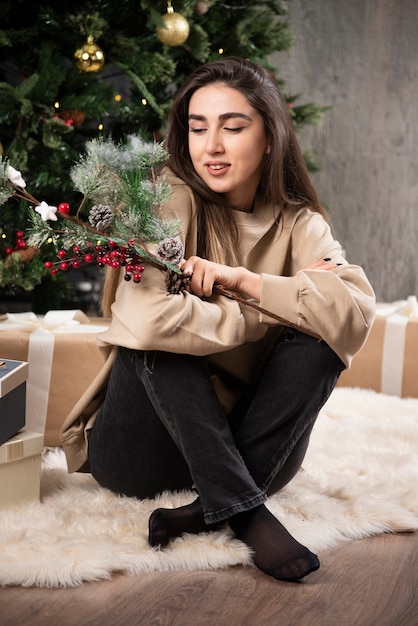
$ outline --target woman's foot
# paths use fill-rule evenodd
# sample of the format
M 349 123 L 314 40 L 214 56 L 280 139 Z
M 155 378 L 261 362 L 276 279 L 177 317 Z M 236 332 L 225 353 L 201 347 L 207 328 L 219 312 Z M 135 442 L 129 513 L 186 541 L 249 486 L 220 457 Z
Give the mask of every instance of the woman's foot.
M 229 524 L 238 539 L 247 544 L 253 550 L 253 559 L 256 566 L 265 573 L 279 580 L 290 581 L 297 581 L 319 568 L 320 564 L 317 556 L 293 538 L 287 530 L 265 506 L 261 505 L 254 509 L 237 514 L 228 519 Z
M 293 538 L 283 525 L 270 512 L 265 506 L 261 505 L 253 509 L 235 515 L 227 520 L 236 537 L 250 547 L 253 552 L 253 560 L 256 566 L 265 573 L 279 580 L 290 581 L 297 581 L 319 568 L 320 564 L 317 556 Z M 149 544 L 154 547 L 165 547 L 173 539 L 187 533 L 196 534 L 216 530 L 223 526 L 224 522 L 220 522 L 209 525 L 205 523 L 200 498 L 192 503 L 175 509 L 157 509 L 151 515 L 149 521 Z
M 219 529 L 225 523 L 206 524 L 204 520 L 203 510 L 199 498 L 190 504 L 174 509 L 167 509 L 161 508 L 154 511 L 149 518 L 149 542 L 152 547 L 164 547 L 173 539 L 187 533 L 197 534 Z

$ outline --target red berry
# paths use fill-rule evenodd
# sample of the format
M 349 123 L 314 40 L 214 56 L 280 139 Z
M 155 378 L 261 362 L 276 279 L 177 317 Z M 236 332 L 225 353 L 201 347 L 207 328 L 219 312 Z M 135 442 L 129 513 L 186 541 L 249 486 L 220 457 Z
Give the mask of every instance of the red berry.
M 65 258 L 66 254 L 67 254 L 65 250 L 62 249 L 57 252 L 57 256 L 62 259 L 63 258 Z
M 60 203 L 58 207 L 58 210 L 63 213 L 68 214 L 70 213 L 70 207 L 69 203 L 63 202 L 64 203 Z
M 67 262 L 63 262 L 61 263 L 60 264 L 60 269 L 64 271 L 68 269 L 69 265 Z
M 93 261 L 94 257 L 92 254 L 88 253 L 86 255 L 85 253 L 84 260 L 88 263 L 89 263 Z
M 51 261 L 47 261 L 44 263 L 44 267 L 48 269 L 52 267 L 53 265 Z

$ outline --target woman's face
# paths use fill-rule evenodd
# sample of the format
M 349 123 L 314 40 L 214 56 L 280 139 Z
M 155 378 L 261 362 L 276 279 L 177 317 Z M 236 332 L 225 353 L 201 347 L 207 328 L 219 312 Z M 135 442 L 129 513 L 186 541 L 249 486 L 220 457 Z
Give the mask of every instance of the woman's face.
M 265 155 L 269 150 L 263 119 L 256 109 L 251 106 L 244 95 L 237 90 L 220 83 L 215 83 L 199 89 L 192 95 L 189 105 L 189 151 L 194 168 L 211 190 L 225 195 L 232 208 L 243 211 L 251 211 L 255 194 L 260 181 L 262 165 Z

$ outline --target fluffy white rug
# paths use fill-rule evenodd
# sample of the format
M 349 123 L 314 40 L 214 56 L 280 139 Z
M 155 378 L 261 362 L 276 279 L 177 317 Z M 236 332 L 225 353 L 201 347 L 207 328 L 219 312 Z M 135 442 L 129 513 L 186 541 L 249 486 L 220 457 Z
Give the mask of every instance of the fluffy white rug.
M 193 500 L 191 493 L 164 493 L 158 499 L 141 501 L 117 496 L 97 485 L 90 475 L 68 475 L 61 449 L 55 449 L 45 454 L 42 462 L 41 503 L 27 503 L 0 513 L 0 585 L 51 586 L 77 586 L 83 582 L 108 578 L 116 571 L 132 574 L 162 570 L 223 568 L 236 564 L 251 564 L 249 550 L 226 530 L 197 536 L 189 535 L 176 540 L 164 550 L 151 549 L 147 542 L 147 523 L 150 512 L 159 506 L 175 507 Z M 303 468 L 288 487 L 268 501 L 269 508 L 300 541 L 315 551 L 320 551 L 343 540 L 355 539 L 380 533 L 418 530 L 418 399 L 401 399 L 365 390 L 336 388 L 319 416 Z

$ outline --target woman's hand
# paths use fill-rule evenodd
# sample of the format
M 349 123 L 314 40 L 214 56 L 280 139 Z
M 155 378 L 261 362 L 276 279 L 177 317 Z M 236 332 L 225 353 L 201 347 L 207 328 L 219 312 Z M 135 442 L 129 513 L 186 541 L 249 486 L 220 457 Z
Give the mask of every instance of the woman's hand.
M 208 297 L 212 294 L 214 285 L 217 284 L 222 286 L 226 289 L 247 295 L 258 300 L 260 299 L 261 285 L 261 276 L 248 270 L 243 267 L 232 267 L 203 259 L 197 256 L 193 256 L 181 263 L 180 268 L 186 273 L 192 275 L 190 287 L 193 293 L 198 296 L 204 296 Z

